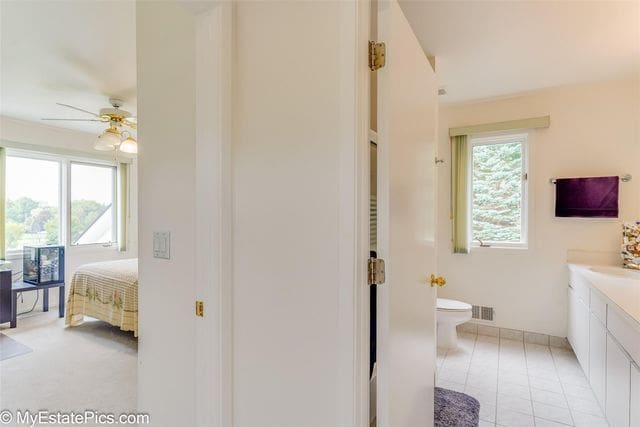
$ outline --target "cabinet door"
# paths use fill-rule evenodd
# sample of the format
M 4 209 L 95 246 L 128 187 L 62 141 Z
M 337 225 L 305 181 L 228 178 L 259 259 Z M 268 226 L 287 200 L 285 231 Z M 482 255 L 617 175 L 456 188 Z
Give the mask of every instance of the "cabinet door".
M 610 334 L 607 334 L 607 340 L 606 347 L 607 351 L 606 364 L 606 417 L 611 427 L 629 427 L 630 402 L 631 362 L 624 352 Z
M 575 351 L 576 345 L 576 311 L 577 297 L 574 289 L 569 284 L 568 291 L 568 327 L 567 338 L 569 342 Z
M 576 310 L 575 316 L 576 320 L 576 347 L 574 350 L 582 368 L 586 376 L 589 377 L 589 322 L 590 314 L 588 306 L 581 298 L 578 298 L 575 306 Z
M 640 426 L 640 369 L 637 365 L 632 363 L 631 372 L 631 396 L 630 400 L 631 404 L 630 413 L 630 426 Z
M 599 320 L 593 312 L 590 316 L 589 333 L 589 381 L 600 406 L 604 408 L 606 388 L 605 380 L 606 370 L 606 342 L 607 334 L 605 326 Z
M 575 288 L 570 285 L 568 289 L 568 339 L 586 376 L 589 377 L 589 320 L 590 314 L 588 306 L 579 295 Z

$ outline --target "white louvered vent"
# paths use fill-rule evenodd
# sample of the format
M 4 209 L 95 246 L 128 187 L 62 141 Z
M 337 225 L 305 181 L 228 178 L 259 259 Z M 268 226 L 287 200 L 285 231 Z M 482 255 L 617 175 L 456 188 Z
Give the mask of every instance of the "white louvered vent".
M 376 250 L 377 246 L 377 198 L 375 195 L 371 195 L 370 198 L 370 250 Z
M 494 308 L 492 307 L 473 305 L 472 308 L 472 318 L 481 320 L 494 321 Z

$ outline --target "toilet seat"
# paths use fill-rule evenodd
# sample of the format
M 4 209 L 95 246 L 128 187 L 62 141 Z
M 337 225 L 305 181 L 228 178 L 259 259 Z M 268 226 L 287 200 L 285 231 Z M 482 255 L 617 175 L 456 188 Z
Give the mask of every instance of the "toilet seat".
M 448 299 L 442 298 L 437 298 L 437 310 L 442 311 L 451 311 L 458 312 L 469 311 L 473 308 L 470 304 L 455 300 Z

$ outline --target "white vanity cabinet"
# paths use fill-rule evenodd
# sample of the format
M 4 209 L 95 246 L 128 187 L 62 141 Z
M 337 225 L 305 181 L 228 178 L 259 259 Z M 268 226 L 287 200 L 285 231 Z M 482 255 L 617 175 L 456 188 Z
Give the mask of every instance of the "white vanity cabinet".
M 630 401 L 631 397 L 630 393 L 631 375 L 631 362 L 627 357 L 624 351 L 609 333 L 606 340 L 606 376 L 607 380 L 606 389 L 606 406 L 605 413 L 608 421 L 611 427 L 629 427 Z
M 605 326 L 598 318 L 595 314 L 591 313 L 589 324 L 589 371 L 588 378 L 596 398 L 601 407 L 605 408 L 606 382 L 606 359 L 607 331 Z
M 570 280 L 568 292 L 568 339 L 601 407 L 611 427 L 640 427 L 640 344 L 640 307 L 632 304 L 640 302 L 640 275 L 636 276 L 629 275 L 625 272 L 619 272 L 610 278 L 603 274 L 590 273 L 604 270 L 578 265 L 570 265 Z
M 588 300 L 585 301 L 583 289 L 583 285 L 578 282 L 575 282 L 569 285 L 569 327 L 568 338 L 573 348 L 579 362 L 583 369 L 588 375 L 589 369 L 589 315 Z
M 630 400 L 631 404 L 630 413 L 630 426 L 640 426 L 640 367 L 636 364 L 632 362 L 631 371 L 631 395 Z

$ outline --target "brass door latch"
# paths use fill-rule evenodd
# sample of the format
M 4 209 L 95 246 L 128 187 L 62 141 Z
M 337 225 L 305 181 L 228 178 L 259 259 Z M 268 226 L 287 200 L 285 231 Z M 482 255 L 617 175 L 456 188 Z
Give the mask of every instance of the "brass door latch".
M 431 274 L 429 284 L 430 282 L 430 286 L 433 287 L 437 285 L 442 288 L 445 284 L 446 286 L 446 281 L 444 277 L 440 276 L 437 277 L 433 274 Z
M 197 300 L 195 303 L 195 313 L 197 317 L 204 317 L 204 302 L 200 300 Z

